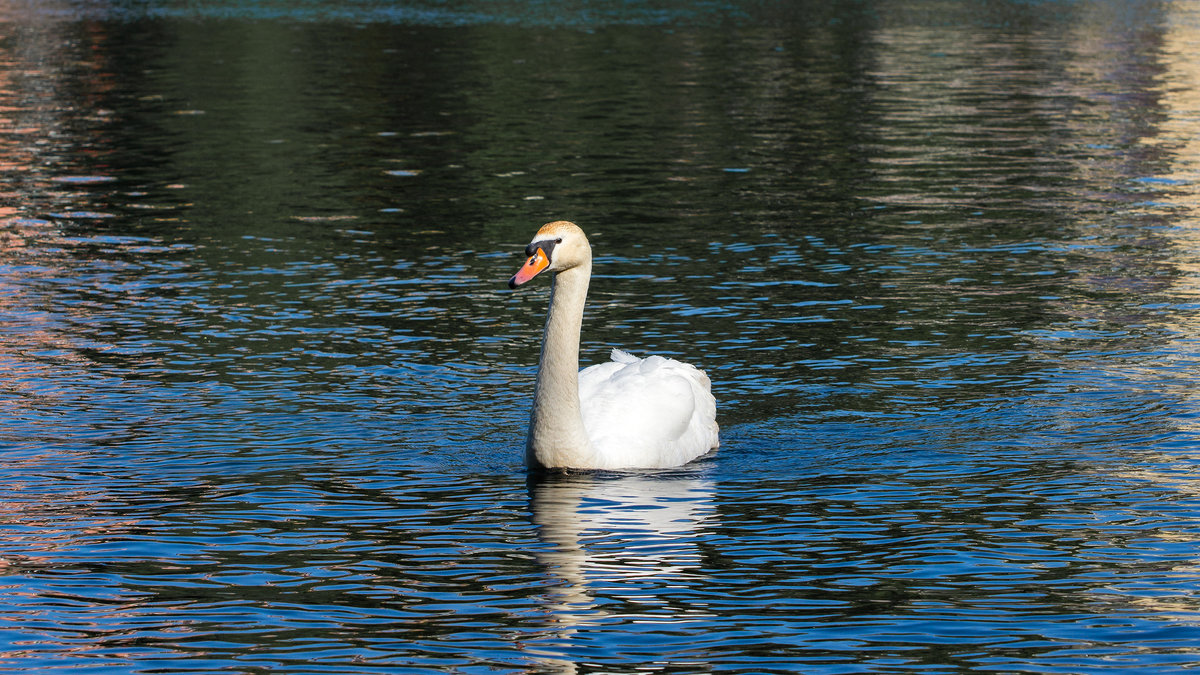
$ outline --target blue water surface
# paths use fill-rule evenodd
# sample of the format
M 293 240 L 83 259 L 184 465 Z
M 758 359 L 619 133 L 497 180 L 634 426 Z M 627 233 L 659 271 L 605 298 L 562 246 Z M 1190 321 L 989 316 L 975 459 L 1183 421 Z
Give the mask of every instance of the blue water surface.
M 54 1 L 0 7 L 0 458 L 0 666 L 8 673 L 549 673 L 1174 672 L 1194 669 L 1199 651 L 1200 274 L 1197 223 L 1200 16 L 1188 2 L 528 3 Z M 676 470 L 529 476 L 520 461 L 549 285 L 510 292 L 505 284 L 538 226 L 562 218 L 584 226 L 597 253 L 580 353 L 586 365 L 618 348 L 683 358 L 708 372 L 718 401 L 721 449 Z

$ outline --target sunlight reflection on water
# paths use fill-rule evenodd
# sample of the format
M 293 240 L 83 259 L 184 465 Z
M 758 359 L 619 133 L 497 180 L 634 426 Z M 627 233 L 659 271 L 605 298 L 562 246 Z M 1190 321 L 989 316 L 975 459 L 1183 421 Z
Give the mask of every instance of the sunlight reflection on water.
M 7 467 L 0 556 L 0 661 L 7 671 L 154 672 L 451 672 L 803 672 L 1184 670 L 1195 661 L 1197 373 L 1197 122 L 1200 118 L 1197 15 L 1187 4 L 922 2 L 781 6 L 595 4 L 585 16 L 538 3 L 391 8 L 375 3 L 63 3 L 0 7 L 9 34 L 0 39 L 0 372 L 0 452 Z M 666 472 L 526 477 L 520 457 L 547 289 L 512 295 L 503 287 L 533 226 L 560 216 L 582 221 L 598 253 L 581 348 L 587 364 L 613 348 L 681 356 L 707 370 L 718 396 L 723 447 L 698 463 Z

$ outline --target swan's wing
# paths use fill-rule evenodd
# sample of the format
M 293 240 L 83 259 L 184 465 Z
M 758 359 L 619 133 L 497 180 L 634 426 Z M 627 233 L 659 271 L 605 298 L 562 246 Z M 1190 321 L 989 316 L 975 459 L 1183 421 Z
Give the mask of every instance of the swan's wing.
M 610 354 L 611 361 L 613 362 L 625 364 L 635 363 L 641 360 L 637 357 L 629 353 L 617 348 L 612 348 Z
M 640 359 L 619 350 L 613 350 L 613 361 L 593 366 L 581 371 L 579 379 L 581 405 L 585 427 L 595 449 L 610 467 L 657 467 L 681 465 L 718 446 L 718 428 L 715 419 L 715 401 L 711 393 L 709 380 L 703 372 L 685 363 L 657 356 Z

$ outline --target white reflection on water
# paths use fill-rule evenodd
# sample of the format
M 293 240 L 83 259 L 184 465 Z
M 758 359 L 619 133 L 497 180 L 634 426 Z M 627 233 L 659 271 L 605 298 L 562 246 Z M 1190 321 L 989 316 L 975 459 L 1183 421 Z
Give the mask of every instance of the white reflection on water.
M 703 582 L 702 559 L 698 545 L 706 531 L 717 526 L 713 500 L 714 487 L 707 479 L 636 474 L 548 476 L 533 480 L 530 486 L 532 519 L 547 546 L 536 551 L 538 560 L 559 583 L 545 595 L 545 607 L 553 628 L 528 651 L 559 672 L 575 672 L 575 662 L 562 658 L 562 651 L 571 651 L 571 642 L 578 634 L 611 618 L 640 624 L 668 626 L 677 630 L 692 622 L 710 621 L 713 615 L 702 608 L 674 606 L 658 593 L 658 589 L 695 585 Z
M 182 660 L 206 654 L 198 669 L 508 671 L 634 670 L 781 672 L 1157 667 L 1195 651 L 1195 467 L 1200 276 L 1194 211 L 1200 110 L 1195 8 L 1175 2 L 1166 21 L 1125 21 L 1098 4 L 1016 3 L 995 22 L 940 20 L 947 3 L 864 3 L 939 14 L 939 22 L 880 19 L 730 32 L 609 30 L 571 35 L 483 29 L 433 31 L 260 21 L 63 24 L 0 43 L 11 64 L 0 72 L 0 176 L 13 206 L 0 205 L 0 365 L 10 497 L 0 507 L 7 534 L 9 630 L 51 668 L 127 654 L 139 670 L 185 670 Z M 664 474 L 551 476 L 529 487 L 530 521 L 513 448 L 522 427 L 512 392 L 525 386 L 540 327 L 515 315 L 536 297 L 509 298 L 494 290 L 510 272 L 511 239 L 544 209 L 589 212 L 606 230 L 610 268 L 589 311 L 592 343 L 673 349 L 694 341 L 711 353 L 734 443 L 708 466 Z M 644 220 L 660 221 L 660 242 L 634 241 Z M 245 67 L 269 56 L 276 71 Z
M 1142 214 L 1168 222 L 1170 226 L 1158 228 L 1165 242 L 1165 262 L 1170 270 L 1169 281 L 1160 292 L 1141 298 L 1139 308 L 1145 315 L 1147 323 L 1159 329 L 1165 338 L 1157 356 L 1124 373 L 1146 390 L 1155 390 L 1180 399 L 1180 404 L 1164 415 L 1177 439 L 1200 434 L 1200 395 L 1194 385 L 1196 369 L 1200 366 L 1200 225 L 1195 218 L 1200 202 L 1196 191 L 1200 183 L 1200 64 L 1195 57 L 1200 46 L 1200 8 L 1188 3 L 1171 3 L 1159 53 L 1161 72 L 1157 78 L 1162 116 L 1153 133 L 1139 142 L 1163 156 L 1165 169 L 1161 174 L 1134 177 L 1152 187 L 1152 197 L 1137 206 Z M 1153 453 L 1136 464 L 1123 468 L 1120 474 L 1175 488 L 1183 495 L 1198 494 L 1196 462 L 1200 457 L 1193 443 L 1176 442 L 1158 445 Z M 1195 541 L 1195 533 L 1187 528 L 1166 528 L 1156 534 L 1168 541 Z M 1195 567 L 1178 572 L 1195 574 Z
M 1174 263 L 1179 273 L 1171 290 L 1180 300 L 1190 303 L 1200 302 L 1200 224 L 1192 218 L 1177 217 L 1183 214 L 1194 215 L 1200 205 L 1196 192 L 1200 179 L 1200 65 L 1195 56 L 1200 47 L 1200 8 L 1175 4 L 1173 8 L 1174 19 L 1163 35 L 1162 62 L 1165 71 L 1161 77 L 1163 82 L 1162 105 L 1165 115 L 1156 135 L 1144 141 L 1164 149 L 1170 159 L 1170 175 L 1156 177 L 1163 183 L 1163 206 L 1172 212 L 1179 226 L 1170 228 L 1168 232 L 1176 251 Z M 1192 306 L 1191 311 L 1166 314 L 1174 322 L 1193 319 L 1171 326 L 1177 329 L 1181 340 L 1193 342 L 1200 336 L 1200 308 Z

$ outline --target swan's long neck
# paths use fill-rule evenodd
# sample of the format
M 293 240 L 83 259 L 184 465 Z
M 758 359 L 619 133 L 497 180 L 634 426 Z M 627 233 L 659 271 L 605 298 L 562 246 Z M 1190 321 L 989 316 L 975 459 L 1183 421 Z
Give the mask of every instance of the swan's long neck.
M 590 279 L 591 266 L 590 262 L 556 273 L 552 283 L 549 310 L 545 326 L 526 449 L 526 464 L 532 467 L 560 467 L 579 466 L 578 457 L 590 457 L 592 450 L 583 422 L 580 405 L 578 381 L 580 332 L 585 302 Z

